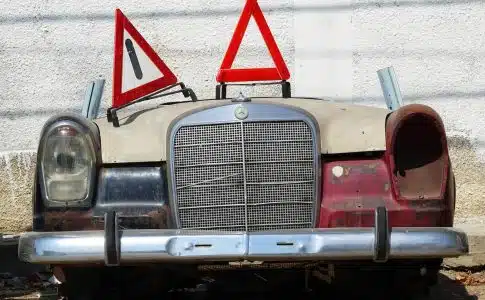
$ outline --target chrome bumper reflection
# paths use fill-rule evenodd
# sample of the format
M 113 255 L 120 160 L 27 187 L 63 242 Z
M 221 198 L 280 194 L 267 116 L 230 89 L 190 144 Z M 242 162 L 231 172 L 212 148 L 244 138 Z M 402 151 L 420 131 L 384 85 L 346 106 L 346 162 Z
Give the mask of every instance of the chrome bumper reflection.
M 338 228 L 336 229 L 316 229 L 275 231 L 248 233 L 244 232 L 191 231 L 175 230 L 120 230 L 119 239 L 119 263 L 154 262 L 178 262 L 255 260 L 262 261 L 305 260 L 374 260 L 376 249 L 376 230 L 372 228 Z M 106 254 L 105 231 L 61 232 L 30 232 L 22 235 L 19 242 L 19 258 L 25 262 L 50 264 L 63 263 L 104 263 Z M 387 259 L 414 258 L 435 258 L 460 256 L 468 253 L 468 242 L 465 232 L 452 228 L 393 228 L 389 234 Z

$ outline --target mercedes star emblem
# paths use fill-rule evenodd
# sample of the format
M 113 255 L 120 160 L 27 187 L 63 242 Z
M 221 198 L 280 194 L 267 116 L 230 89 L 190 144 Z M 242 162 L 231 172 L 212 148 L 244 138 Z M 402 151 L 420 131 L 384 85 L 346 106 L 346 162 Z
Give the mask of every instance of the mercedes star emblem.
M 240 120 L 243 120 L 247 118 L 249 113 L 246 107 L 242 105 L 238 105 L 235 110 L 234 113 L 235 117 Z

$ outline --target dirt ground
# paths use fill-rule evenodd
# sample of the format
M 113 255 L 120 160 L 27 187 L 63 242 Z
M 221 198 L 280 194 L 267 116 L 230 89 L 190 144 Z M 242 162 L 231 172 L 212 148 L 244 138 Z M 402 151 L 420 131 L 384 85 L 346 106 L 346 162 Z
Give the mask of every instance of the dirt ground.
M 439 284 L 432 289 L 430 299 L 436 300 L 441 299 L 445 300 L 466 299 L 485 299 L 485 271 L 475 272 L 472 270 L 461 271 L 449 270 L 443 270 L 441 273 Z
M 485 267 L 474 267 L 466 269 L 452 270 L 444 268 L 439 279 L 439 284 L 432 288 L 430 296 L 426 298 L 420 297 L 418 299 L 441 300 L 450 300 L 467 299 L 465 300 L 485 299 Z M 37 288 L 32 283 L 24 289 L 15 289 L 4 286 L 0 290 L 0 299 L 42 299 L 57 300 L 56 286 L 41 287 L 42 283 L 37 282 Z M 248 295 L 247 299 L 266 299 L 260 295 Z M 324 294 L 322 298 L 335 299 L 335 296 L 328 295 L 328 298 Z M 389 299 L 394 299 L 396 295 L 389 295 Z M 341 295 L 337 299 L 346 298 Z M 161 296 L 160 299 L 166 298 Z

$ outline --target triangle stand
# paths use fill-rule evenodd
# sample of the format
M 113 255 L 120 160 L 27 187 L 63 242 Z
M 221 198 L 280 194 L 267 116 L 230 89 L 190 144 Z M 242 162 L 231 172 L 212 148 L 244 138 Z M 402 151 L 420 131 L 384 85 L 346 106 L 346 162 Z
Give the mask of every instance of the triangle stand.
M 226 99 L 228 85 L 242 85 L 246 86 L 267 85 L 272 85 L 277 84 L 281 85 L 283 98 L 291 98 L 291 90 L 290 83 L 287 81 L 290 77 L 290 73 L 268 24 L 260 7 L 257 0 L 247 0 L 239 19 L 216 78 L 219 83 L 216 87 L 216 99 Z M 238 52 L 249 23 L 252 16 L 253 17 L 274 63 L 274 67 L 270 68 L 252 67 L 254 68 L 233 68 L 232 66 Z M 252 82 L 250 83 L 234 83 L 236 82 Z M 275 82 L 267 82 L 269 81 L 277 81 Z
M 291 83 L 285 80 L 281 80 L 283 81 L 271 82 L 263 82 L 241 83 L 227 83 L 221 82 L 220 84 L 216 85 L 216 99 L 218 100 L 223 99 L 227 99 L 227 86 L 250 86 L 273 85 L 281 85 L 282 93 L 282 98 L 291 98 Z
M 183 82 L 178 82 L 174 84 L 163 88 L 149 95 L 143 97 L 139 99 L 129 102 L 117 107 L 111 107 L 107 109 L 107 120 L 112 123 L 115 128 L 120 126 L 118 117 L 116 112 L 131 105 L 153 99 L 160 98 L 178 93 L 182 93 L 185 98 L 190 97 L 193 102 L 197 101 L 198 99 L 195 93 L 191 88 L 187 88 Z M 168 91 L 178 86 L 180 89 L 173 91 Z M 160 105 L 172 104 L 174 102 L 165 102 Z

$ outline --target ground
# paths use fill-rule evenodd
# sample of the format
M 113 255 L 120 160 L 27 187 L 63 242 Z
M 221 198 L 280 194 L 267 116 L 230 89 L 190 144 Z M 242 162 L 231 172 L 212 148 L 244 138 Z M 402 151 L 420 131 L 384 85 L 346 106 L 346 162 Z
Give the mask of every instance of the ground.
M 41 299 L 58 300 L 56 287 L 49 272 L 45 272 L 39 267 L 33 269 L 30 265 L 25 264 L 14 261 L 15 255 L 15 246 L 0 247 L 0 255 L 7 264 L 0 265 L 0 299 Z M 439 283 L 431 289 L 430 297 L 423 299 L 436 300 L 459 300 L 463 299 L 470 300 L 481 299 L 485 300 L 485 265 L 468 264 L 474 259 L 464 258 L 445 260 L 439 279 Z M 357 298 L 344 297 L 344 292 L 339 292 L 336 297 L 333 293 L 324 294 L 314 299 L 355 299 Z M 267 296 L 255 295 L 246 295 L 242 297 L 239 295 L 238 299 L 271 299 L 272 295 Z M 396 293 L 393 295 L 385 295 L 384 299 L 394 299 L 400 296 Z M 372 290 L 366 290 L 365 294 L 374 295 Z M 8 268 L 11 273 L 7 274 L 4 268 Z M 312 297 L 297 297 L 301 299 L 309 299 Z M 422 300 L 423 296 L 414 298 Z M 359 296 L 357 299 L 367 299 Z M 212 297 L 204 298 L 201 299 L 213 299 Z M 380 298 L 372 297 L 373 300 Z M 160 299 L 167 299 L 161 296 Z M 233 299 L 236 297 L 229 297 Z
M 466 272 L 461 272 L 453 270 L 443 270 L 441 274 L 439 284 L 432 289 L 429 300 L 436 300 L 481 299 L 485 299 L 485 271 L 474 273 L 467 275 Z M 4 290 L 0 292 L 0 299 L 6 297 L 2 299 L 57 299 L 55 288 L 52 287 L 48 288 L 41 288 L 26 290 L 8 290 L 4 288 Z M 254 295 L 248 295 L 247 299 L 255 299 Z M 389 295 L 389 299 L 394 299 L 394 295 Z

